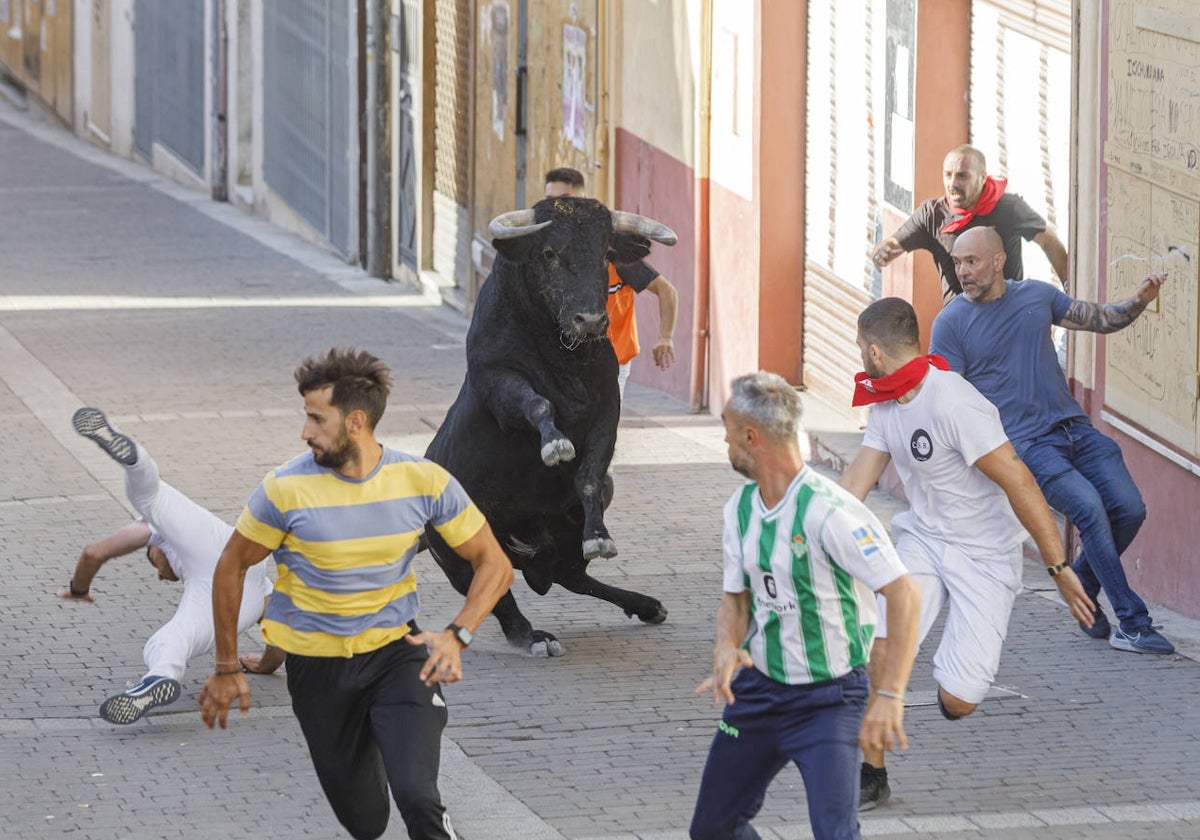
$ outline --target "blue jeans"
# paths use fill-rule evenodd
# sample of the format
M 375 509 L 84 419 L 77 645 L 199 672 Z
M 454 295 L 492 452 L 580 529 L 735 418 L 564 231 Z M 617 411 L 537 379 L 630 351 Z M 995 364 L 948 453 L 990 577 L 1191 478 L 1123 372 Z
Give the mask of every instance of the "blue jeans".
M 761 808 L 768 785 L 789 760 L 795 762 L 802 775 L 807 796 L 810 822 L 816 840 L 860 840 L 858 817 L 860 766 L 857 738 L 869 689 L 865 669 L 860 667 L 837 679 L 809 685 L 788 685 L 774 681 L 753 668 L 744 668 L 731 684 L 736 703 L 727 706 L 706 763 L 690 830 L 692 840 L 757 840 L 760 836 L 748 822 Z
M 1035 477 L 1049 505 L 1068 518 L 1079 530 L 1083 549 L 1073 566 L 1085 590 L 1094 601 L 1102 586 L 1125 632 L 1147 630 L 1152 624 L 1146 605 L 1129 585 L 1119 557 L 1136 536 L 1146 516 L 1145 504 L 1124 463 L 1120 449 L 1114 441 L 1097 431 L 1087 421 L 1073 420 L 1059 424 L 1046 433 L 1016 444 L 1017 452 Z

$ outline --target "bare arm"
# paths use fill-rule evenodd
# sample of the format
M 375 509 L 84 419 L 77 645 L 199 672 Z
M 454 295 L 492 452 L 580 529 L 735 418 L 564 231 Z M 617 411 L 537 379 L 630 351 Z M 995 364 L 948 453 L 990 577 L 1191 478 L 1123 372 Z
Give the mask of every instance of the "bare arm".
M 1124 328 L 1133 322 L 1158 295 L 1162 285 L 1166 280 L 1166 274 L 1148 274 L 1142 281 L 1135 295 L 1118 303 L 1103 304 L 1074 300 L 1061 320 L 1060 325 L 1068 329 L 1082 330 L 1105 334 L 1114 332 Z
M 653 349 L 654 362 L 659 368 L 664 370 L 672 365 L 675 361 L 673 338 L 676 325 L 678 302 L 678 293 L 674 286 L 659 274 L 646 288 L 657 296 L 659 307 L 659 337 Z
M 730 686 L 733 678 L 740 668 L 753 666 L 752 658 L 742 645 L 749 627 L 750 617 L 750 591 L 744 591 L 739 593 L 724 593 L 718 609 L 716 623 L 716 635 L 713 652 L 712 674 L 698 686 L 695 693 L 699 695 L 711 690 L 715 703 L 734 703 L 735 699 Z
M 485 522 L 482 528 L 468 540 L 453 548 L 456 553 L 471 564 L 474 574 L 463 606 L 452 622 L 474 632 L 513 583 L 514 572 L 510 561 L 496 540 L 490 526 Z M 430 654 L 419 676 L 429 685 L 439 682 L 448 683 L 461 679 L 461 644 L 449 629 L 411 634 L 405 637 L 411 645 L 427 645 Z
M 211 728 L 218 722 L 222 728 L 226 728 L 228 711 L 234 698 L 239 698 L 242 714 L 249 712 L 249 686 L 241 672 L 237 651 L 237 624 L 243 592 L 245 571 L 271 554 L 271 549 L 250 540 L 234 531 L 221 554 L 214 572 L 212 584 L 214 631 L 217 668 L 204 685 L 199 700 L 205 725 Z
M 267 675 L 271 674 L 284 664 L 287 655 L 281 648 L 268 644 L 261 654 L 250 654 L 240 657 L 239 661 L 241 665 L 247 672 Z
M 891 460 L 890 453 L 863 446 L 841 477 L 841 486 L 860 500 L 864 500 L 877 483 Z
M 138 519 L 118 529 L 112 533 L 86 546 L 79 557 L 72 577 L 67 589 L 59 593 L 60 597 L 69 600 L 79 600 L 94 602 L 95 598 L 90 593 L 91 583 L 102 565 L 110 559 L 125 555 L 144 547 L 149 541 L 151 533 L 150 527 L 144 520 Z
M 1053 229 L 1049 228 L 1034 236 L 1033 241 L 1042 249 L 1065 290 L 1068 286 L 1069 276 L 1069 260 L 1066 248 Z
M 1008 441 L 978 459 L 974 465 L 1004 491 L 1020 523 L 1032 536 L 1047 567 L 1061 566 L 1066 559 L 1062 540 L 1050 509 L 1033 476 Z M 1073 570 L 1068 565 L 1053 578 L 1074 618 L 1088 626 L 1092 625 L 1094 605 L 1088 597 Z
M 887 751 L 896 746 L 907 748 L 907 740 L 903 728 L 904 693 L 908 683 L 917 647 L 921 604 L 921 590 L 909 574 L 903 574 L 877 591 L 886 599 L 888 636 L 886 655 L 873 674 L 872 693 L 859 735 L 860 745 L 864 751 Z

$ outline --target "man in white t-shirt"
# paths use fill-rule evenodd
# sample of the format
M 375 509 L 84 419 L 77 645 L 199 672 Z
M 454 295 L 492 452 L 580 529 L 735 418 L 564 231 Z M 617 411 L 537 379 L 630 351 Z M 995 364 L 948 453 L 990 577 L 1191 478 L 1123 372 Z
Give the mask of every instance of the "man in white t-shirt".
M 769 783 L 789 760 L 797 764 L 805 785 L 812 831 L 817 840 L 858 839 L 858 747 L 881 751 L 906 744 L 903 728 L 903 697 L 916 647 L 920 595 L 877 519 L 866 506 L 804 464 L 798 441 L 800 402 L 797 391 L 777 374 L 761 372 L 734 379 L 723 417 L 732 468 L 750 479 L 725 505 L 722 549 L 724 592 L 717 614 L 712 676 L 698 687 L 726 705 L 709 753 L 690 830 L 692 840 L 757 837 L 749 822 L 760 808 Z M 874 591 L 886 599 L 891 612 L 893 639 L 887 658 L 878 661 L 871 704 L 866 669 L 876 617 Z
M 84 548 L 67 588 L 58 594 L 66 600 L 95 602 L 89 587 L 103 563 L 145 547 L 148 560 L 162 581 L 181 581 L 184 589 L 174 616 L 150 637 L 142 650 L 146 673 L 137 684 L 103 701 L 99 716 L 113 724 L 129 724 L 141 718 L 149 709 L 175 702 L 183 691 L 180 682 L 189 659 L 211 651 L 215 647 L 211 584 L 216 563 L 234 528 L 160 479 L 156 462 L 140 444 L 112 427 L 99 409 L 84 407 L 75 412 L 72 423 L 78 433 L 92 440 L 125 469 L 125 492 L 140 518 Z M 263 562 L 248 570 L 238 621 L 239 633 L 251 628 L 263 615 L 265 600 L 273 590 Z M 226 667 L 270 674 L 283 664 L 283 651 L 268 645 L 263 654 L 243 657 L 239 662 L 226 663 Z
M 972 713 L 995 679 L 1014 598 L 1021 588 L 1022 545 L 1027 528 L 1073 616 L 1090 625 L 1093 606 L 1067 561 L 1057 526 L 1034 478 L 1008 442 L 996 408 L 939 357 L 920 355 L 917 316 L 908 301 L 887 297 L 868 306 L 858 318 L 858 341 L 865 370 L 856 377 L 855 405 L 873 404 L 862 448 L 842 477 L 842 486 L 863 500 L 891 462 L 895 464 L 911 508 L 893 518 L 892 528 L 900 558 L 923 590 L 919 640 L 923 641 L 943 607 L 949 605 L 942 640 L 933 658 L 939 708 L 952 721 Z M 870 809 L 890 797 L 883 751 L 864 749 L 862 810 Z M 873 659 L 885 653 L 888 643 L 887 615 L 882 606 Z

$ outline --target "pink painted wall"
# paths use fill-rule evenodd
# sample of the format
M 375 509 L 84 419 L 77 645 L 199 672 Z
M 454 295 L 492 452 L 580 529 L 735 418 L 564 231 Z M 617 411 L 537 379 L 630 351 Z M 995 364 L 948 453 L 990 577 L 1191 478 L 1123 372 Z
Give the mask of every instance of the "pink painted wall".
M 671 227 L 679 238 L 674 247 L 655 244 L 647 262 L 676 287 L 679 298 L 674 340 L 676 363 L 663 372 L 655 366 L 651 350 L 658 338 L 658 298 L 650 291 L 637 296 L 636 309 L 641 351 L 632 364 L 631 381 L 666 393 L 681 400 L 687 400 L 693 347 L 696 292 L 695 177 L 692 168 L 620 127 L 616 131 L 614 208 L 649 216 Z

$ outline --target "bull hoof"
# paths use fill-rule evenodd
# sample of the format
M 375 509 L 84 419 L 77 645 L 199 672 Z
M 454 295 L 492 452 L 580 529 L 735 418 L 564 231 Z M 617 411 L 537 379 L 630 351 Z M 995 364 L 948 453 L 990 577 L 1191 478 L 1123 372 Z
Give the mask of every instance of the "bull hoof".
M 636 613 L 637 617 L 643 622 L 649 624 L 656 625 L 664 623 L 667 617 L 668 613 L 667 609 L 659 602 L 653 601 L 650 608 Z M 631 618 L 636 614 L 631 610 L 625 612 L 626 616 Z
M 583 541 L 583 558 L 588 561 L 597 557 L 611 558 L 616 556 L 618 552 L 614 541 L 609 538 L 596 538 Z
M 531 636 L 531 641 L 529 645 L 529 654 L 535 658 L 545 658 L 558 657 L 564 655 L 565 649 L 556 637 L 543 631 L 532 631 Z
M 574 446 L 569 439 L 560 438 L 544 445 L 541 450 L 541 456 L 545 466 L 552 466 L 573 460 L 576 454 Z

